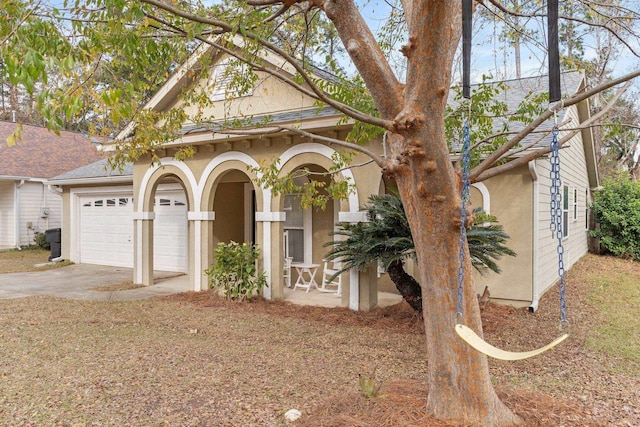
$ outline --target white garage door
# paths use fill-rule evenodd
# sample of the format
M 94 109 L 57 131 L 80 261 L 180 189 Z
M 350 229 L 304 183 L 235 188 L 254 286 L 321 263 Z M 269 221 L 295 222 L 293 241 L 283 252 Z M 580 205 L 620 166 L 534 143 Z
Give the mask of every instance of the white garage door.
M 80 262 L 86 263 L 126 267 L 133 267 L 133 200 L 131 195 L 119 196 L 86 196 L 81 198 L 80 231 Z M 187 272 L 187 209 L 183 192 L 158 192 L 154 207 L 155 216 L 154 225 L 154 270 Z

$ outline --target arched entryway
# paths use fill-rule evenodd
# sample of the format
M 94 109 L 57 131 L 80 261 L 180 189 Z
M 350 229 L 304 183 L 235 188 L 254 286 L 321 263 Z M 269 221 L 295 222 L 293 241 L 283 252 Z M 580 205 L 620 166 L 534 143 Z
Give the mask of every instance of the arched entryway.
M 171 159 L 163 159 L 162 165 L 149 169 L 143 178 L 135 203 L 134 218 L 134 280 L 147 286 L 153 285 L 153 271 L 160 269 L 177 272 L 188 273 L 191 279 L 194 275 L 192 266 L 194 232 L 188 220 L 189 212 L 195 203 L 193 190 L 195 181 L 192 174 L 185 164 Z

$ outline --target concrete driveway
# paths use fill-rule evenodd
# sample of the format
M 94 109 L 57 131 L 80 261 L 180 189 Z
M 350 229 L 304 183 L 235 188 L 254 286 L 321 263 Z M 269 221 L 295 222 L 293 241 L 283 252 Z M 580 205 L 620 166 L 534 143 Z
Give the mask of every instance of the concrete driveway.
M 82 264 L 76 264 L 55 269 L 35 272 L 0 274 L 0 299 L 9 299 L 40 295 L 46 295 L 79 300 L 128 300 L 141 299 L 184 292 L 191 290 L 188 276 L 179 273 L 163 272 L 154 272 L 154 286 L 118 291 L 97 291 L 97 287 L 131 281 L 133 274 L 132 269 L 127 268 Z

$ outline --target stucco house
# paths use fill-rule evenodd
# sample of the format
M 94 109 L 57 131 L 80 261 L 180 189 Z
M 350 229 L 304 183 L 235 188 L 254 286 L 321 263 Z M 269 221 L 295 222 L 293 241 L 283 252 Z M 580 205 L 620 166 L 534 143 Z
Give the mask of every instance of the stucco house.
M 277 195 L 255 184 L 256 173 L 250 168 L 279 158 L 282 174 L 305 167 L 314 172 L 328 172 L 336 148 L 286 131 L 275 134 L 225 135 L 215 132 L 220 119 L 251 118 L 256 124 L 269 116 L 270 123 L 296 127 L 343 140 L 353 125 L 331 108 L 318 108 L 310 97 L 294 91 L 280 80 L 260 70 L 254 91 L 243 96 L 234 96 L 226 91 L 224 79 L 204 81 L 194 79 L 198 56 L 211 55 L 218 77 L 227 63 L 226 54 L 203 46 L 166 82 L 145 107 L 160 110 L 183 105 L 187 114 L 195 114 L 195 108 L 184 104 L 179 95 L 194 84 L 209 88 L 213 103 L 204 113 L 212 122 L 185 125 L 180 138 L 164 145 L 160 165 L 152 165 L 149 158 L 138 160 L 123 174 L 109 174 L 98 164 L 64 174 L 48 181 L 64 194 L 62 257 L 78 262 L 115 263 L 133 267 L 135 283 L 153 284 L 153 270 L 167 268 L 159 253 L 180 260 L 180 266 L 171 268 L 185 272 L 196 291 L 207 288 L 206 268 L 210 265 L 217 242 L 255 242 L 261 249 L 260 267 L 266 272 L 270 286 L 263 291 L 267 299 L 281 299 L 284 295 L 283 267 L 286 255 L 299 262 L 320 264 L 327 250 L 323 246 L 337 222 L 357 222 L 367 220 L 360 208 L 371 194 L 382 194 L 394 184 L 383 179 L 380 169 L 359 153 L 352 160 L 354 167 L 340 171 L 340 178 L 350 180 L 356 188 L 347 200 L 331 200 L 325 210 L 301 209 L 296 194 Z M 549 231 L 549 161 L 542 157 L 517 170 L 473 185 L 472 203 L 497 216 L 511 238 L 509 244 L 519 256 L 501 260 L 502 274 L 475 277 L 478 288 L 489 286 L 492 297 L 512 304 L 536 307 L 540 295 L 554 283 L 557 270 L 555 244 Z M 588 129 L 576 133 L 562 153 L 567 232 L 565 266 L 569 267 L 587 251 L 586 217 L 592 189 L 598 185 L 591 134 Z M 355 310 L 367 310 L 377 305 L 377 290 L 395 290 L 387 277 L 373 266 L 367 271 L 352 271 L 343 275 L 341 303 Z M 506 99 L 518 98 L 531 89 L 539 90 L 546 86 L 545 79 L 524 79 L 507 83 Z M 560 121 L 575 127 L 589 118 L 588 104 L 583 103 L 562 111 Z M 570 95 L 581 89 L 585 81 L 580 73 L 564 74 L 564 92 Z M 280 58 L 266 55 L 264 66 L 290 77 L 294 72 Z M 194 147 L 195 155 L 183 161 L 174 160 L 175 150 L 186 144 Z M 382 140 L 373 140 L 367 146 L 381 155 L 384 151 Z M 118 138 L 127 138 L 135 129 L 131 125 Z
M 34 243 L 35 233 L 44 231 L 51 228 L 60 228 L 62 224 L 62 192 L 47 185 L 46 180 L 54 176 L 98 160 L 103 156 L 86 136 L 73 132 L 61 131 L 59 136 L 43 127 L 23 124 L 22 136 L 13 147 L 7 144 L 7 139 L 16 129 L 17 124 L 13 122 L 0 121 L 0 248 L 18 248 Z

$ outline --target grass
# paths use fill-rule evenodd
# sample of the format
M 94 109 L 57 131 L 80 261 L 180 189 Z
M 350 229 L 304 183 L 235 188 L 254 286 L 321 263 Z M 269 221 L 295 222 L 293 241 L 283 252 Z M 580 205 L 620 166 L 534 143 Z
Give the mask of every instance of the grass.
M 26 247 L 21 250 L 13 249 L 0 251 L 0 274 L 11 273 L 35 271 L 39 271 L 57 268 L 73 264 L 67 260 L 56 263 L 48 264 L 48 258 L 51 254 L 50 250 L 46 250 L 36 247 Z M 37 267 L 35 267 L 39 264 L 47 264 Z
M 624 270 L 593 276 L 590 299 L 602 315 L 603 319 L 587 341 L 587 345 L 595 350 L 604 352 L 613 357 L 622 359 L 628 363 L 615 365 L 619 369 L 630 369 L 640 376 L 640 315 L 638 311 L 640 304 L 640 283 L 638 279 L 638 274 Z

